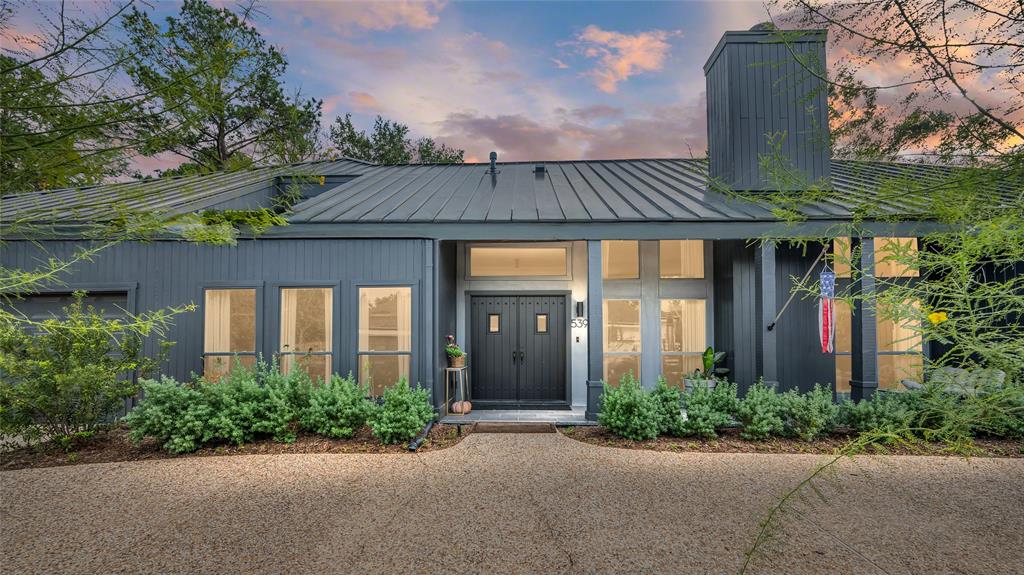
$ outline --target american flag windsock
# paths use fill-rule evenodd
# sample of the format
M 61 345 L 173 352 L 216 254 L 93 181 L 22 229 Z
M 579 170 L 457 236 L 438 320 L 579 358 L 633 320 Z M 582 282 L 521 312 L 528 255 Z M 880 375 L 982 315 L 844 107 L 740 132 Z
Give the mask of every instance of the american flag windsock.
M 819 339 L 823 353 L 832 353 L 834 349 L 835 326 L 834 299 L 836 274 L 827 268 L 821 273 L 820 280 L 819 325 Z

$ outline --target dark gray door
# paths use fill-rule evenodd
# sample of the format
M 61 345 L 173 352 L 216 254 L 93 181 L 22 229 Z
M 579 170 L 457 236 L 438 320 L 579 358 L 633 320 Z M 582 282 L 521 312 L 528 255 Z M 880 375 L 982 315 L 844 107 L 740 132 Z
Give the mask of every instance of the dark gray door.
M 555 408 L 568 406 L 566 371 L 567 346 L 565 296 L 524 295 L 520 296 L 471 296 L 471 340 L 470 357 L 472 397 L 477 408 Z

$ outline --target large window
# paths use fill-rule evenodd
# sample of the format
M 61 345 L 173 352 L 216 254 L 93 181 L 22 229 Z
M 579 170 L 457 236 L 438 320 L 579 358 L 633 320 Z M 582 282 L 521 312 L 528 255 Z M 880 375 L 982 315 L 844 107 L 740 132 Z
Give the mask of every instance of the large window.
M 604 329 L 604 373 L 605 381 L 614 385 L 619 383 L 621 377 L 631 371 L 639 381 L 640 375 L 641 342 L 640 301 L 633 299 L 622 300 L 606 299 L 603 303 Z
M 608 280 L 621 279 L 639 279 L 639 242 L 635 240 L 607 240 L 602 242 L 602 270 L 603 278 Z
M 359 289 L 358 375 L 360 383 L 370 385 L 372 395 L 377 396 L 386 388 L 401 378 L 409 378 L 412 349 L 412 289 L 408 287 L 390 287 L 363 287 Z
M 565 277 L 569 275 L 568 246 L 469 246 L 469 277 Z
M 702 240 L 661 240 L 659 246 L 659 269 L 660 277 L 664 279 L 704 279 L 704 244 Z
M 256 289 L 206 289 L 204 299 L 204 376 L 211 381 L 218 380 L 228 373 L 238 364 L 252 368 L 256 359 Z
M 280 353 L 282 370 L 287 373 L 296 368 L 305 370 L 314 381 L 327 381 L 332 371 L 332 348 L 333 288 L 282 288 L 281 293 L 281 310 Z
M 920 331 L 905 323 L 897 324 L 890 320 L 878 317 L 876 321 L 878 358 L 878 384 L 880 389 L 897 389 L 902 378 L 921 381 L 923 369 L 923 345 Z M 835 344 L 836 366 L 836 392 L 849 392 L 852 375 L 852 316 L 849 305 L 842 301 L 836 300 L 836 331 Z
M 661 303 L 661 334 L 662 374 L 669 385 L 681 387 L 685 376 L 702 367 L 702 354 L 707 346 L 706 300 L 697 299 L 663 299 Z
M 918 246 L 917 238 L 895 237 L 875 237 L 873 241 L 875 256 L 875 277 L 888 278 L 919 277 L 919 270 L 910 265 L 914 261 Z M 849 263 L 851 256 L 851 243 L 849 238 L 844 237 L 835 239 L 833 243 L 833 251 L 837 256 L 835 271 L 838 277 L 847 278 L 852 277 Z

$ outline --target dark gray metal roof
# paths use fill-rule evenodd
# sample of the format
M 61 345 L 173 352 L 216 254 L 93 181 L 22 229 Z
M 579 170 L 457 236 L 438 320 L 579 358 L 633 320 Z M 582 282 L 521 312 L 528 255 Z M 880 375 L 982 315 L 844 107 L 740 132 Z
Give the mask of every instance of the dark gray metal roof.
M 699 221 L 779 221 L 771 204 L 757 199 L 757 193 L 746 194 L 744 199 L 734 194 L 719 192 L 709 186 L 706 159 L 639 159 L 629 160 L 543 162 L 543 172 L 534 171 L 540 162 L 498 164 L 498 173 L 492 177 L 487 164 L 436 165 L 406 165 L 375 168 L 363 176 L 296 205 L 289 221 L 296 223 L 421 223 Z M 907 213 L 925 205 L 911 194 L 891 194 L 895 182 L 941 182 L 948 169 L 926 165 L 833 160 L 831 180 L 838 194 L 802 209 L 809 218 L 844 219 L 865 202 L 872 202 L 894 213 Z
M 251 197 L 257 203 L 271 196 L 279 178 L 314 176 L 360 175 L 375 168 L 373 164 L 345 158 L 337 160 L 301 163 L 284 166 L 266 167 L 240 171 L 136 181 L 77 188 L 49 190 L 0 197 L 0 221 L 10 224 L 15 220 L 38 222 L 70 222 L 103 221 L 118 215 L 112 211 L 115 207 L 130 212 L 158 212 L 164 214 L 177 214 L 203 210 L 214 207 L 239 207 L 239 202 Z

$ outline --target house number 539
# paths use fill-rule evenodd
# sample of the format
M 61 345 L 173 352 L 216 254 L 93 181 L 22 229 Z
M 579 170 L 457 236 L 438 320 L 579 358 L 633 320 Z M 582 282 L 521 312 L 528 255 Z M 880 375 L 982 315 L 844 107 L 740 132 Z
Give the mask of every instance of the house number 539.
M 572 328 L 584 328 L 588 326 L 588 319 L 584 318 L 573 318 L 570 324 Z

